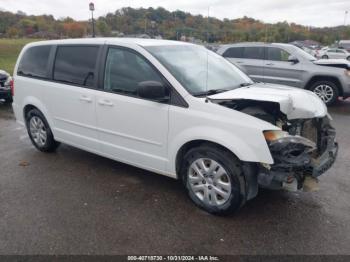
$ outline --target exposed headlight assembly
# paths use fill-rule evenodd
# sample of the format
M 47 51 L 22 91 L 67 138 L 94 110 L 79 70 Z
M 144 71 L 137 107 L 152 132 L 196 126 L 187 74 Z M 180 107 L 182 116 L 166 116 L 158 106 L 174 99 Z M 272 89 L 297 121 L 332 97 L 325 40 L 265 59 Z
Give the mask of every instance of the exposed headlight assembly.
M 284 131 L 278 130 L 274 130 L 270 131 L 264 131 L 264 136 L 270 147 L 278 148 L 282 148 L 287 145 L 290 144 L 300 144 L 310 149 L 306 151 L 312 151 L 316 149 L 316 144 L 312 141 L 306 138 L 297 135 L 295 136 L 290 135 L 289 133 Z
M 271 142 L 276 140 L 279 139 L 286 137 L 290 136 L 289 135 L 287 132 L 279 130 L 273 130 L 271 131 L 264 131 L 264 136 L 266 140 L 266 141 Z

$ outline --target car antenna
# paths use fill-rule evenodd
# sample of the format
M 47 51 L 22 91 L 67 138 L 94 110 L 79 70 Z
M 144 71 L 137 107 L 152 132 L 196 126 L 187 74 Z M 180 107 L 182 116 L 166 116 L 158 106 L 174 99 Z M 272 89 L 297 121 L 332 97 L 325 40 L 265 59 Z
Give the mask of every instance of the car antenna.
M 209 100 L 208 97 L 208 82 L 209 66 L 209 62 L 208 60 L 209 52 L 208 48 L 209 46 L 206 47 L 206 78 L 206 97 L 205 101 L 207 104 Z M 207 40 L 207 45 L 209 44 L 209 22 L 210 22 L 209 18 L 210 6 L 208 1 L 208 8 L 207 25 L 207 37 L 206 42 Z

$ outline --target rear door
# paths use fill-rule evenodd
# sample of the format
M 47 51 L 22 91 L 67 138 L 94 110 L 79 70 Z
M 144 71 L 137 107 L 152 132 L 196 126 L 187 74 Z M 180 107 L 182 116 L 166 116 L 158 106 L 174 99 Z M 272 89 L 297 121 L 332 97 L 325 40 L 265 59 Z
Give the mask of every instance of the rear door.
M 47 83 L 49 91 L 46 96 L 46 100 L 54 122 L 54 132 L 57 139 L 84 149 L 95 152 L 101 151 L 97 139 L 95 108 L 95 88 L 97 84 L 97 60 L 100 49 L 100 46 L 80 45 L 58 45 L 56 52 L 52 75 L 53 80 Z
M 227 59 L 239 67 L 255 81 L 263 81 L 263 73 L 264 51 L 263 47 L 250 47 L 231 47 L 222 55 Z
M 153 66 L 141 55 L 134 50 L 122 47 L 111 46 L 106 48 L 105 55 L 105 69 L 101 74 L 103 78 L 101 89 L 96 98 L 96 111 L 99 136 L 104 154 L 109 157 L 117 160 L 155 171 L 164 171 L 167 163 L 167 144 L 169 104 L 148 100 L 138 96 L 138 86 L 141 82 L 148 81 L 155 81 L 165 83 L 163 78 Z
M 340 49 L 337 49 L 336 51 L 336 55 L 338 59 L 346 59 L 347 57 L 347 56 L 344 50 Z
M 302 80 L 301 82 L 303 71 L 303 66 L 299 61 L 298 63 L 290 62 L 288 60 L 290 53 L 278 47 L 266 47 L 265 55 L 266 59 L 264 62 L 264 81 L 270 83 L 280 84 L 292 86 L 297 87 L 302 87 Z

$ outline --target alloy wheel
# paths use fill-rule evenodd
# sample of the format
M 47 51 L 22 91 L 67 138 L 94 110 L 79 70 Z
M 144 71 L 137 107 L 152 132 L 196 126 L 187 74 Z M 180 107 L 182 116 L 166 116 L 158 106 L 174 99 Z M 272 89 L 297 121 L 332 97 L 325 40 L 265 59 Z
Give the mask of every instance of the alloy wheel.
M 334 92 L 332 87 L 326 84 L 322 84 L 315 87 L 314 92 L 316 94 L 326 103 L 330 102 L 333 98 L 334 96 Z
M 188 180 L 190 187 L 192 191 L 204 204 L 212 206 L 221 206 L 227 202 L 231 194 L 232 187 L 230 178 L 223 166 L 217 162 L 211 159 L 205 158 L 199 158 L 192 163 L 189 168 L 188 173 Z
M 29 130 L 32 137 L 34 141 L 39 147 L 43 147 L 46 143 L 47 139 L 47 133 L 45 125 L 42 120 L 38 117 L 37 116 L 33 116 L 30 120 L 29 125 Z

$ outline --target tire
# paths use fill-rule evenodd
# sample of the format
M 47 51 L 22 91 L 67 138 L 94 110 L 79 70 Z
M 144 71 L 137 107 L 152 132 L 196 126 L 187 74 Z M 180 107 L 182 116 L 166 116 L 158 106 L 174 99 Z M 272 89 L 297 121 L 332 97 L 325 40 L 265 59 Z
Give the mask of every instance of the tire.
M 316 94 L 324 101 L 326 105 L 334 105 L 337 100 L 339 95 L 339 91 L 338 87 L 334 82 L 323 80 L 313 83 L 311 87 L 310 86 L 310 91 L 314 92 Z
M 350 61 L 350 57 L 349 55 L 346 59 L 349 61 Z
M 235 212 L 244 204 L 246 199 L 245 184 L 241 163 L 237 158 L 230 153 L 214 145 L 208 144 L 210 145 L 204 145 L 191 149 L 186 153 L 180 170 L 183 183 L 191 200 L 199 207 L 209 213 L 219 215 L 226 215 Z M 216 172 L 210 172 L 204 173 L 197 163 L 201 163 L 210 169 L 219 166 Z M 193 171 L 195 165 L 197 168 L 197 172 Z
M 327 59 L 330 58 L 326 55 L 323 55 L 322 58 L 323 59 Z
M 54 140 L 54 137 L 50 127 L 45 117 L 40 111 L 36 109 L 31 109 L 26 115 L 26 123 L 27 131 L 32 143 L 39 151 L 46 152 L 53 152 L 56 150 L 60 143 Z
M 9 97 L 5 98 L 5 103 L 12 103 L 13 101 L 12 97 Z

